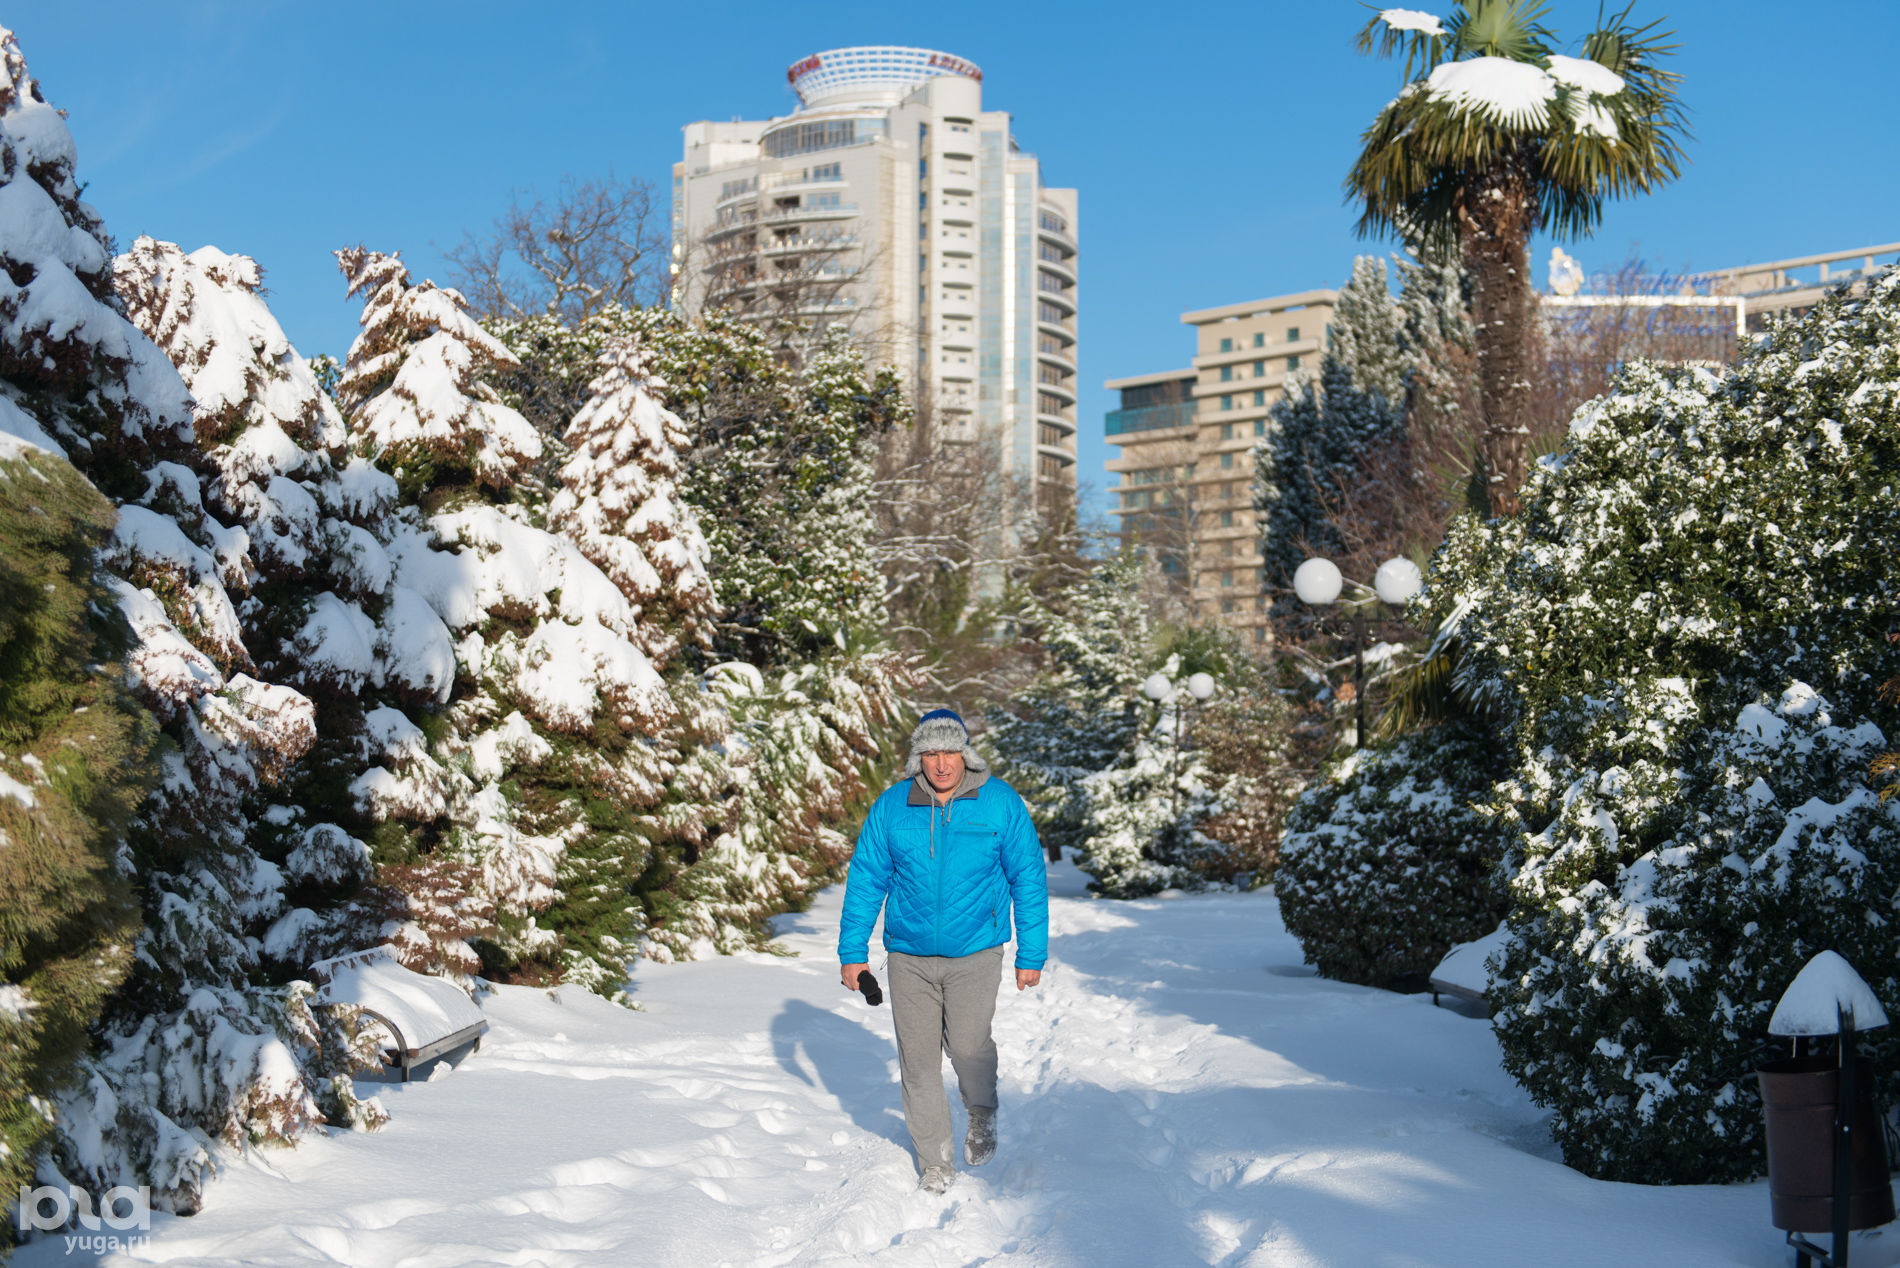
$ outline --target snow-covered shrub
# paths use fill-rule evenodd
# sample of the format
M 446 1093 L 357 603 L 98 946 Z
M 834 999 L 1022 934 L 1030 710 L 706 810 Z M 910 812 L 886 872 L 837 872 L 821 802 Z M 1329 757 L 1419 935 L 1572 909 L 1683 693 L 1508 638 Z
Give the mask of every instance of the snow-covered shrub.
M 16 439 L 26 417 L 9 397 L 0 398 L 0 605 L 0 1209 L 10 1213 L 22 1185 L 31 1183 L 40 1146 L 53 1124 L 51 1099 L 79 1070 L 89 1030 L 130 965 L 138 912 L 120 855 L 129 822 L 157 774 L 148 759 L 155 728 L 111 669 L 129 641 L 95 558 L 114 520 L 111 505 L 65 461 Z M 15 1227 L 10 1217 L 0 1229 L 0 1247 Z
M 1381 986 L 1415 982 L 1433 968 L 1451 946 L 1491 933 L 1506 912 L 1506 835 L 1481 815 L 1475 805 L 1489 799 L 1503 756 L 1488 726 L 1460 717 L 1409 735 L 1386 747 L 1356 751 L 1335 764 L 1296 802 L 1287 819 L 1274 886 L 1287 927 L 1300 941 L 1307 961 L 1329 978 Z
M 158 784 L 138 807 L 117 861 L 130 872 L 143 916 L 127 979 L 108 1001 L 80 1071 L 54 1097 L 55 1133 L 41 1172 L 96 1191 L 115 1184 L 150 1183 L 157 1205 L 188 1211 L 197 1205 L 212 1140 L 290 1139 L 316 1119 L 315 1094 L 329 1058 L 291 1025 L 289 987 L 259 982 L 263 934 L 286 905 L 283 870 L 257 853 L 249 833 L 259 803 L 314 742 L 312 701 L 259 666 L 246 642 L 245 618 L 259 562 L 276 543 L 233 522 L 210 490 L 221 474 L 197 441 L 198 413 L 176 368 L 124 313 L 104 226 L 78 196 L 71 137 L 62 118 L 41 97 L 10 34 L 0 32 L 0 246 L 10 280 L 0 290 L 0 385 L 14 434 L 66 458 L 117 506 L 117 522 L 99 554 L 113 605 L 134 636 L 123 666 L 126 684 L 160 724 Z M 183 1027 L 216 1040 L 188 1054 L 169 1046 Z
M 1219 800 L 1200 829 L 1223 847 L 1209 862 L 1220 879 L 1262 885 L 1270 881 L 1277 866 L 1286 815 L 1304 782 L 1291 757 L 1293 714 L 1274 668 L 1251 659 L 1229 638 L 1217 690 L 1191 720 L 1190 744 L 1205 754 L 1206 774 Z
M 1493 1008 L 1507 1067 L 1552 1114 L 1569 1162 L 1590 1174 L 1651 1182 L 1726 1180 L 1759 1170 L 1761 1109 L 1750 1072 L 1763 1042 L 1766 1012 L 1808 955 L 1831 946 L 1854 963 L 1890 1003 L 1900 1004 L 1894 966 L 1900 805 L 1881 805 L 1866 784 L 1867 764 L 1897 720 L 1876 686 L 1900 669 L 1900 651 L 1885 639 L 1900 598 L 1900 569 L 1890 545 L 1900 534 L 1900 272 L 1890 271 L 1857 297 L 1835 295 L 1747 350 L 1732 375 L 1638 365 L 1572 420 L 1567 450 L 1533 471 L 1518 519 L 1456 525 L 1437 563 L 1431 598 L 1463 641 L 1457 690 L 1509 723 L 1510 769 L 1494 803 L 1523 860 Z M 1900 1086 L 1885 1031 L 1873 1040 L 1890 1097 Z
M 1042 841 L 1052 854 L 1066 848 L 1092 877 L 1091 887 L 1113 897 L 1139 897 L 1173 887 L 1197 888 L 1214 876 L 1226 849 L 1197 828 L 1217 805 L 1202 753 L 1178 754 L 1176 709 L 1184 706 L 1185 693 L 1157 710 L 1141 697 L 1142 682 L 1157 669 L 1175 680 L 1187 676 L 1178 658 L 1164 654 L 1141 594 L 1142 577 L 1151 564 L 1141 551 L 1129 548 L 1111 557 L 1047 601 L 1030 596 L 1019 618 L 1046 660 L 1042 672 L 993 717 L 988 740 L 1000 758 L 1000 769 L 1027 801 Z

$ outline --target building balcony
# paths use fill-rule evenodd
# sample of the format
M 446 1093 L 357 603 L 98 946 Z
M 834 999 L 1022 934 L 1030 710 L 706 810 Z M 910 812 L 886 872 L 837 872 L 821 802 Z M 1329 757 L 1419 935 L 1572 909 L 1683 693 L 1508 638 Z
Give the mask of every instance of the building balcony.
M 1192 402 L 1171 403 L 1114 410 L 1107 413 L 1105 434 L 1109 437 L 1164 429 L 1192 427 L 1194 423 L 1194 406 Z
M 853 218 L 858 214 L 858 204 L 845 204 L 804 206 L 774 210 L 760 215 L 758 224 L 778 224 Z
M 1076 363 L 1066 352 L 1055 352 L 1039 349 L 1036 355 L 1039 361 L 1061 369 L 1068 375 L 1073 376 L 1076 372 Z
M 1066 324 L 1054 323 L 1038 317 L 1036 325 L 1038 330 L 1064 339 L 1072 346 L 1077 340 L 1076 332 Z
M 763 253 L 768 256 L 777 256 L 786 254 L 841 251 L 857 245 L 857 235 L 840 235 L 832 237 L 802 235 L 794 238 L 771 241 L 764 246 Z
M 1035 390 L 1042 393 L 1047 393 L 1063 399 L 1067 405 L 1072 407 L 1077 400 L 1075 388 L 1068 383 L 1051 383 L 1038 381 L 1033 385 Z
M 1045 290 L 1039 288 L 1036 293 L 1036 297 L 1066 310 L 1067 315 L 1071 316 L 1077 311 L 1077 304 L 1073 296 L 1074 292 L 1072 288 L 1057 290 Z
M 756 230 L 759 222 L 756 218 L 749 218 L 724 224 L 715 224 L 704 232 L 704 240 L 709 242 L 718 241 L 739 233 Z
M 1077 284 L 1078 276 L 1073 261 L 1053 261 L 1039 257 L 1036 264 L 1039 269 L 1060 279 L 1072 287 Z
M 1076 240 L 1064 231 L 1039 226 L 1037 233 L 1040 239 L 1063 248 L 1073 255 L 1079 250 Z

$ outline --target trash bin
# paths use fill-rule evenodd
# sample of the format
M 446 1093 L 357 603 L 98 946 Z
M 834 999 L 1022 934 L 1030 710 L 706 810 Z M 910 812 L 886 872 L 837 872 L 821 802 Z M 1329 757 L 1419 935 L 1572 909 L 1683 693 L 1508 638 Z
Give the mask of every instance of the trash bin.
M 1772 1223 L 1778 1230 L 1825 1233 L 1832 1229 L 1835 1161 L 1835 1125 L 1840 1069 L 1833 1053 L 1815 1053 L 1763 1065 L 1757 1073 L 1764 1105 Z M 1863 1057 L 1855 1062 L 1855 1102 L 1850 1120 L 1851 1164 L 1848 1230 L 1877 1227 L 1896 1219 L 1883 1126 L 1874 1095 L 1873 1066 Z

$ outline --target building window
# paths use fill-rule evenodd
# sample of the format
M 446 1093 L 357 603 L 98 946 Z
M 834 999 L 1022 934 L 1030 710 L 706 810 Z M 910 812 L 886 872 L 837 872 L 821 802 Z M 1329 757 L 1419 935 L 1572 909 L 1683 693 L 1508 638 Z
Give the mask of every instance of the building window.
M 1221 338 L 1220 347 L 1222 353 L 1232 352 L 1233 348 L 1233 342 L 1231 337 Z
M 1266 419 L 1256 419 L 1254 425 L 1254 435 L 1257 437 L 1263 437 L 1266 433 Z
M 1253 347 L 1265 347 L 1265 332 L 1256 332 L 1253 339 Z
M 1221 514 L 1221 524 L 1223 528 L 1233 526 L 1233 511 L 1223 511 Z
M 1266 404 L 1266 394 L 1264 390 L 1255 390 L 1253 402 L 1255 407 L 1264 407 Z M 1258 430 L 1255 434 L 1260 434 Z
M 1224 587 L 1231 587 L 1234 583 L 1232 571 L 1225 571 L 1222 573 L 1221 584 Z
M 1224 614 L 1231 614 L 1234 610 L 1234 602 L 1230 599 L 1221 599 L 1221 612 Z
M 1222 395 L 1220 399 L 1220 407 L 1223 411 L 1232 409 L 1232 395 Z
M 1296 355 L 1289 355 L 1287 358 L 1287 367 L 1289 371 L 1297 370 L 1300 368 L 1301 360 L 1300 356 Z
M 1223 469 L 1231 469 L 1233 465 L 1233 455 L 1231 452 L 1221 453 L 1221 462 L 1220 464 Z
M 1233 423 L 1223 423 L 1221 426 L 1221 439 L 1225 441 L 1233 439 L 1234 427 Z
M 1231 381 L 1233 376 L 1233 367 L 1230 365 L 1223 365 L 1220 369 L 1220 380 L 1224 382 Z
M 1254 635 L 1255 642 L 1264 642 L 1266 635 L 1266 629 L 1260 626 L 1256 626 L 1253 631 Z
M 1266 372 L 1264 360 L 1257 360 L 1253 362 L 1253 373 L 1256 378 L 1265 376 Z
M 1296 326 L 1288 328 L 1287 342 L 1297 342 L 1300 338 L 1300 328 Z

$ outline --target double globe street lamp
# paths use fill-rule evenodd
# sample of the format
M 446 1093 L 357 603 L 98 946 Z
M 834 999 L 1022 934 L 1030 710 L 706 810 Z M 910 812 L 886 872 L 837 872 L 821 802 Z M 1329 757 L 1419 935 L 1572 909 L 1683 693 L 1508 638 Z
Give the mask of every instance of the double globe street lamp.
M 1395 608 L 1401 608 L 1421 592 L 1423 580 L 1421 570 L 1411 560 L 1395 557 L 1384 562 L 1376 571 L 1371 593 L 1347 601 L 1354 611 L 1354 687 L 1356 711 L 1355 748 L 1364 748 L 1366 737 L 1364 671 L 1364 653 L 1366 633 L 1365 606 L 1375 598 Z M 1322 556 L 1304 561 L 1294 573 L 1293 582 L 1296 593 L 1303 603 L 1317 609 L 1324 609 L 1339 601 L 1346 582 L 1337 565 Z M 1364 584 L 1355 582 L 1357 588 L 1364 592 Z
M 1205 702 L 1215 691 L 1215 682 L 1211 675 L 1201 671 L 1190 675 L 1179 688 L 1165 674 L 1158 672 L 1144 680 L 1142 690 L 1144 695 L 1158 704 L 1174 703 L 1181 688 L 1196 702 Z M 1173 758 L 1171 764 L 1171 782 L 1175 812 L 1178 817 L 1180 796 L 1179 771 L 1182 742 L 1182 708 L 1177 704 L 1174 717 L 1176 733 Z

